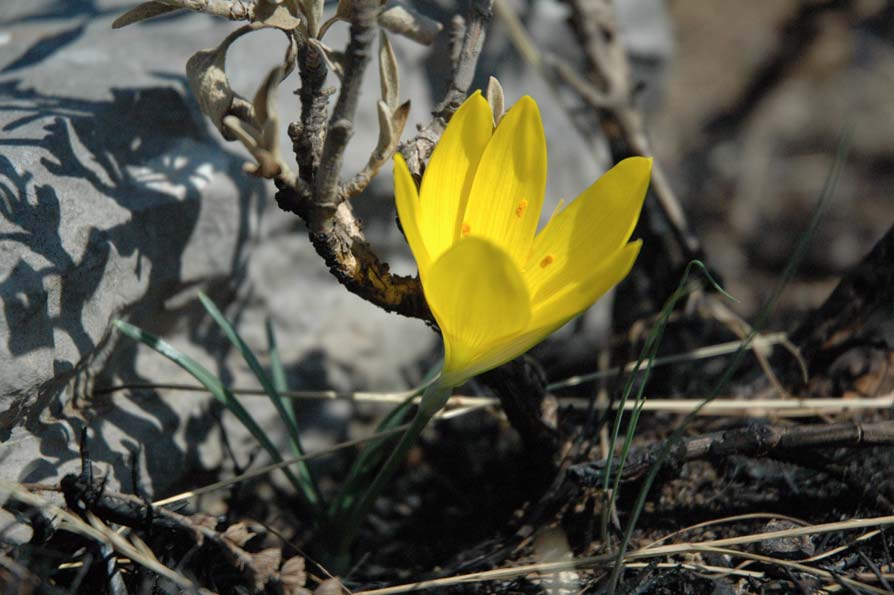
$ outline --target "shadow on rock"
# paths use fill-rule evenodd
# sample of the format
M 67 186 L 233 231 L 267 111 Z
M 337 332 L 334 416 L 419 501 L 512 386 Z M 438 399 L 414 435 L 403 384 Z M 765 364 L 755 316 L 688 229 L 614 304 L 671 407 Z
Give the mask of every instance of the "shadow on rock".
M 0 438 L 11 441 L 12 458 L 2 466 L 18 464 L 20 469 L 40 456 L 44 462 L 28 466 L 28 481 L 39 481 L 59 472 L 59 466 L 78 457 L 76 431 L 104 403 L 90 403 L 90 409 L 73 414 L 61 411 L 56 398 L 76 374 L 88 364 L 135 378 L 135 349 L 119 349 L 105 362 L 110 345 L 109 321 L 123 316 L 155 333 L 163 333 L 192 308 L 186 299 L 171 300 L 201 287 L 231 294 L 245 278 L 248 245 L 261 207 L 262 185 L 243 175 L 240 158 L 221 150 L 217 140 L 207 134 L 197 110 L 175 86 L 111 89 L 111 100 L 98 101 L 47 95 L 26 87 L 19 79 L 0 82 L 0 174 L 0 328 L 0 368 L 5 369 L 0 385 Z M 171 467 L 186 462 L 173 437 L 183 412 L 159 399 L 134 399 L 105 419 L 100 414 L 92 427 L 112 422 L 119 432 L 98 431 L 92 447 L 95 459 L 113 464 L 117 478 L 130 477 L 119 445 L 144 445 L 147 460 L 166 461 L 164 465 L 149 465 L 151 477 L 185 472 Z M 39 454 L 19 447 L 30 438 L 39 441 Z M 215 337 L 195 331 L 192 339 L 202 341 Z

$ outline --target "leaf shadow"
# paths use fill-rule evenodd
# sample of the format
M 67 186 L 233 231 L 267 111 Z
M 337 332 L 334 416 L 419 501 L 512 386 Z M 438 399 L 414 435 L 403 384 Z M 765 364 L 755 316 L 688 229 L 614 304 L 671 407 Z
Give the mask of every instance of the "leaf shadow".
M 42 366 L 46 356 L 55 360 L 50 378 L 34 388 L 37 396 L 18 398 L 19 405 L 0 413 L 0 441 L 8 440 L 14 427 L 21 426 L 41 441 L 39 447 L 44 463 L 29 470 L 28 481 L 45 479 L 64 463 L 78 458 L 77 435 L 85 423 L 97 430 L 91 446 L 95 459 L 109 464 L 123 487 L 130 484 L 130 463 L 125 453 L 115 453 L 101 430 L 114 425 L 116 433 L 143 443 L 151 481 L 164 485 L 183 470 L 174 463 L 198 464 L 197 455 L 187 453 L 170 430 L 179 413 L 160 399 L 124 396 L 128 405 L 107 416 L 109 403 L 91 403 L 89 410 L 104 412 L 90 421 L 61 408 L 59 392 L 109 346 L 112 335 L 108 330 L 97 338 L 97 317 L 109 307 L 96 307 L 106 299 L 129 305 L 119 313 L 160 334 L 187 320 L 193 342 L 216 341 L 212 331 L 196 323 L 199 313 L 191 304 L 171 306 L 171 293 L 189 291 L 185 255 L 195 235 L 202 210 L 215 207 L 204 202 L 204 189 L 222 178 L 239 193 L 235 245 L 227 274 L 208 279 L 210 293 L 231 292 L 245 280 L 251 230 L 263 207 L 263 185 L 244 176 L 240 159 L 221 150 L 185 90 L 185 81 L 174 78 L 170 83 L 148 88 L 112 88 L 111 99 L 97 100 L 42 94 L 17 79 L 0 81 L 0 175 L 0 244 L 5 264 L 0 270 L 0 308 L 3 348 L 12 358 Z M 106 295 L 109 267 L 117 267 L 136 281 L 127 291 L 145 291 L 141 296 Z M 135 373 L 135 350 L 118 349 L 101 373 Z M 200 443 L 213 429 L 213 422 L 187 420 L 198 433 L 189 439 Z M 219 373 L 226 377 L 226 352 L 215 353 Z M 85 213 L 83 205 L 110 211 Z

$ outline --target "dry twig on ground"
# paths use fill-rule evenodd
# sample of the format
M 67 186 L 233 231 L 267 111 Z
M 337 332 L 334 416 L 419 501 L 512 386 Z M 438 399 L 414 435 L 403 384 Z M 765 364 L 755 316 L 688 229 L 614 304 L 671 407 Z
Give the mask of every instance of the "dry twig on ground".
M 798 450 L 814 451 L 821 448 L 890 446 L 894 445 L 894 420 L 868 423 L 851 423 L 781 426 L 760 425 L 687 438 L 676 445 L 665 463 L 666 468 L 674 470 L 686 462 L 700 459 L 719 460 L 736 455 L 780 459 Z M 640 480 L 653 465 L 663 445 L 658 445 L 632 452 L 621 472 L 621 482 L 630 482 Z M 605 461 L 576 465 L 571 470 L 572 477 L 583 485 L 601 485 Z

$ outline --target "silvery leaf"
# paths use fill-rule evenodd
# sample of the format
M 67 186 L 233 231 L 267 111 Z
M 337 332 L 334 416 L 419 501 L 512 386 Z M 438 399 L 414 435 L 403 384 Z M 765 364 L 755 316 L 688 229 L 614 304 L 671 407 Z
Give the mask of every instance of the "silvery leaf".
M 430 45 L 443 27 L 439 22 L 423 15 L 408 7 L 395 3 L 380 14 L 378 18 L 379 25 L 393 33 L 402 35 L 424 45 Z
M 298 0 L 301 6 L 301 10 L 307 21 L 307 35 L 311 38 L 316 38 L 318 34 L 323 12 L 324 0 Z
M 486 97 L 491 109 L 495 126 L 499 123 L 505 111 L 505 107 L 503 90 L 501 85 L 495 77 L 490 76 L 486 92 Z
M 380 76 L 381 99 L 385 102 L 391 111 L 397 108 L 399 97 L 400 89 L 398 68 L 396 58 L 391 44 L 385 32 L 380 30 L 379 70 Z
M 164 15 L 178 10 L 182 10 L 182 7 L 174 6 L 158 1 L 145 2 L 129 10 L 124 14 L 117 18 L 112 24 L 112 28 L 117 29 L 145 20 Z
M 223 119 L 232 109 L 238 97 L 231 87 L 225 70 L 226 64 L 226 53 L 234 40 L 252 30 L 249 26 L 245 26 L 227 36 L 217 48 L 198 51 L 189 58 L 186 65 L 186 72 L 189 85 L 202 111 L 224 135 L 229 140 L 233 140 L 223 125 Z
M 256 5 L 255 14 L 255 22 L 286 31 L 291 31 L 299 28 L 302 24 L 297 7 L 286 4 L 280 4 L 269 2 L 262 2 Z
M 385 154 L 394 142 L 394 131 L 392 125 L 392 111 L 384 101 L 377 101 L 377 111 L 379 127 L 379 132 L 378 141 L 375 149 L 374 156 L 381 156 Z

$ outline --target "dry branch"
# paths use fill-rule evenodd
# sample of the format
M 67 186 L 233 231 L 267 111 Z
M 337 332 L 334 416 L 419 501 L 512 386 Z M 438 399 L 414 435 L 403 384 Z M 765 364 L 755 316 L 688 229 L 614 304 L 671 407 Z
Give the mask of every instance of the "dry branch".
M 548 395 L 546 389 L 546 379 L 543 370 L 530 358 L 520 357 L 482 375 L 482 381 L 489 386 L 497 397 L 508 420 L 519 434 L 529 453 L 539 458 L 536 462 L 549 465 L 560 444 L 560 438 L 556 428 L 555 418 L 556 400 Z
M 565 79 L 598 114 L 602 130 L 608 140 L 613 158 L 616 162 L 630 155 L 653 155 L 642 114 L 636 106 L 636 86 L 631 76 L 629 61 L 621 37 L 612 0 L 565 0 L 571 11 L 569 21 L 586 58 L 590 87 L 576 77 L 569 77 L 569 69 L 557 68 L 556 73 Z M 702 256 L 702 248 L 698 239 L 691 231 L 682 208 L 660 163 L 654 162 L 652 172 L 652 191 L 665 218 L 682 252 L 684 263 Z
M 781 458 L 793 451 L 835 447 L 865 447 L 894 445 L 894 421 L 884 421 L 865 424 L 851 423 L 792 426 L 756 426 L 709 434 L 685 439 L 674 446 L 665 464 L 666 468 L 677 468 L 686 462 L 701 459 L 720 460 L 735 455 Z M 665 445 L 657 444 L 631 453 L 621 473 L 621 482 L 632 482 L 643 478 L 656 461 Z M 574 465 L 570 470 L 570 476 L 584 486 L 597 486 L 602 484 L 605 461 Z
M 699 542 L 691 542 L 642 548 L 628 552 L 624 557 L 625 564 L 632 561 L 707 551 L 720 552 L 732 558 L 739 557 L 761 560 L 771 567 L 775 565 L 795 568 L 802 572 L 832 579 L 833 573 L 829 570 L 814 568 L 804 563 L 775 559 L 729 548 L 729 546 L 752 544 L 774 539 L 804 535 L 818 535 L 864 528 L 894 525 L 894 516 L 879 517 L 814 525 Z M 614 553 L 552 562 L 543 562 L 498 568 L 452 576 L 354 592 L 355 595 L 395 595 L 427 589 L 442 588 L 477 582 L 494 581 L 525 576 L 534 573 L 545 573 L 580 568 L 608 568 L 615 560 Z M 866 589 L 870 592 L 885 594 L 884 590 L 860 583 L 848 577 L 839 577 L 849 585 Z
M 807 364 L 810 376 L 822 374 L 843 350 L 853 345 L 875 315 L 880 313 L 889 320 L 894 316 L 894 226 L 892 226 L 860 263 L 845 275 L 822 305 L 807 316 L 790 336 L 791 341 L 796 345 Z M 799 384 L 793 361 L 786 360 L 776 362 L 777 369 L 782 370 L 791 384 Z M 890 352 L 893 346 L 887 345 L 886 349 Z
M 86 522 L 71 512 L 55 505 L 31 493 L 18 484 L 0 479 L 0 495 L 3 499 L 12 498 L 22 503 L 52 515 L 66 529 L 101 544 L 111 545 L 118 552 L 177 585 L 192 592 L 210 595 L 212 592 L 199 586 L 177 572 L 160 563 L 151 552 L 142 547 L 142 542 L 135 542 L 128 540 L 92 516 L 93 522 Z
M 308 43 L 302 47 L 299 58 L 302 83 L 300 94 L 302 107 L 301 122 L 290 125 L 289 129 L 299 166 L 299 179 L 305 183 L 299 187 L 291 187 L 280 184 L 276 199 L 282 209 L 295 213 L 306 222 L 311 241 L 335 277 L 352 292 L 386 310 L 430 321 L 431 317 L 417 278 L 392 275 L 387 264 L 380 260 L 366 240 L 360 224 L 339 188 L 340 176 L 344 150 L 352 131 L 362 78 L 371 53 L 370 47 L 376 35 L 379 4 L 378 0 L 360 0 L 353 5 L 346 64 L 338 99 L 328 124 L 324 129 L 329 92 L 324 87 L 327 68 L 319 46 Z
M 466 96 L 471 85 L 486 35 L 487 28 L 492 16 L 493 0 L 473 0 L 467 19 L 455 21 L 452 41 L 454 46 L 452 76 L 445 95 L 432 112 L 433 118 L 430 123 L 420 129 L 416 137 L 402 146 L 400 150 L 410 169 L 416 176 L 421 175 L 424 164 L 444 130 L 449 119 L 462 103 Z
M 380 3 L 375 0 L 359 0 L 352 5 L 350 39 L 345 55 L 341 89 L 329 123 L 325 126 L 329 91 L 323 87 L 328 69 L 319 44 L 305 43 L 298 58 L 303 87 L 299 91 L 302 107 L 301 121 L 290 125 L 289 132 L 299 165 L 299 183 L 294 187 L 279 183 L 276 198 L 281 209 L 295 213 L 306 222 L 311 241 L 333 274 L 346 288 L 366 300 L 388 311 L 429 321 L 433 320 L 424 297 L 418 278 L 391 274 L 388 264 L 382 261 L 370 246 L 346 197 L 357 192 L 352 183 L 342 184 L 340 180 L 343 153 L 352 131 L 362 77 L 371 54 L 371 46 L 376 34 Z M 408 145 L 415 148 L 403 150 L 416 165 L 412 171 L 421 172 L 421 161 L 428 156 L 449 118 L 465 97 L 472 80 L 490 16 L 490 0 L 475 0 L 464 33 L 448 92 L 436 110 L 434 120 Z

